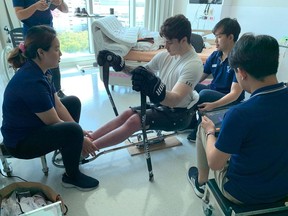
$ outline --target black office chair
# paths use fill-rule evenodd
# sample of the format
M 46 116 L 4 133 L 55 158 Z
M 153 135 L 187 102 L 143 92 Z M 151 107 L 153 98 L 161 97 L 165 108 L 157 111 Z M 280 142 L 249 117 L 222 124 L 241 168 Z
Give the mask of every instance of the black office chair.
M 193 33 L 191 33 L 191 36 L 190 41 L 192 45 L 197 53 L 201 53 L 204 47 L 205 47 L 204 42 L 204 41 L 201 35 Z
M 13 47 L 17 47 L 21 42 L 24 42 L 23 29 L 22 27 L 18 27 L 20 28 L 16 28 L 9 31 L 10 38 L 12 43 Z

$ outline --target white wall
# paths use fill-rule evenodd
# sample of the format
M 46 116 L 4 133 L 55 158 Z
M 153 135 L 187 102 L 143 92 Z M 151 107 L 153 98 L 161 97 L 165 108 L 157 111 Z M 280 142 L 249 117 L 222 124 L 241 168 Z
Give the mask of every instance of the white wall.
M 282 81 L 287 83 L 288 81 L 288 48 L 280 48 L 280 57 L 279 66 L 278 70 L 277 77 L 279 81 Z
M 17 18 L 13 7 L 12 0 L 1 0 L 0 3 L 0 12 L 1 16 L 0 23 L 0 42 L 1 46 L 0 47 L 0 51 L 2 51 L 1 45 L 3 47 L 7 46 L 6 45 L 7 35 L 7 32 L 4 31 L 4 27 L 6 26 L 10 29 L 18 27 L 20 27 L 21 23 Z M 9 17 L 7 14 L 7 10 L 8 10 L 9 12 Z M 7 9 L 6 11 L 6 7 Z
M 242 33 L 247 32 L 253 32 L 257 34 L 268 34 L 278 39 L 282 38 L 283 36 L 288 35 L 287 21 L 288 9 L 288 1 L 278 0 L 231 0 L 225 5 L 223 5 L 222 17 L 228 16 L 236 17 L 238 20 L 242 28 Z
M 221 6 L 217 5 L 213 5 L 213 12 L 214 20 L 210 21 L 196 20 L 202 15 L 206 5 L 192 4 L 188 4 L 189 1 L 187 0 L 187 8 L 186 15 L 192 23 L 192 29 L 198 28 L 206 30 L 209 29 L 211 30 L 216 23 L 222 18 L 227 17 L 236 18 L 239 22 L 241 26 L 241 34 L 248 32 L 252 32 L 256 34 L 267 34 L 272 36 L 279 40 L 285 36 L 288 36 L 288 23 L 287 19 L 288 11 L 288 1 L 280 0 L 223 0 L 223 4 Z M 288 53 L 287 48 L 280 48 L 280 58 L 278 74 L 278 79 L 281 81 L 288 81 Z
M 243 33 L 248 32 L 252 32 L 256 34 L 267 34 L 272 36 L 279 40 L 285 36 L 288 36 L 287 18 L 288 12 L 288 1 L 278 0 L 231 0 L 225 5 L 223 5 L 222 13 L 222 17 L 232 16 L 237 18 L 237 19 L 241 25 L 242 30 L 240 31 Z M 280 59 L 278 72 L 277 76 L 280 81 L 288 81 L 288 53 L 287 49 L 281 48 L 280 51 Z
M 187 4 L 187 0 L 174 0 L 174 4 L 173 13 L 174 15 L 179 14 L 184 14 L 185 16 Z
M 6 12 L 5 7 L 5 2 L 2 0 L 0 2 L 0 12 L 1 16 L 0 23 L 0 45 L 1 43 L 2 47 L 4 47 L 6 38 L 5 40 L 6 33 L 3 28 L 4 28 L 5 25 L 9 25 L 9 23 Z
M 205 11 L 206 4 L 189 4 L 188 2 L 186 10 L 186 15 L 187 17 L 190 21 L 192 26 L 192 30 L 196 29 L 207 30 L 211 30 L 220 19 L 221 13 L 222 5 L 218 4 L 212 4 L 210 5 L 209 14 L 207 15 L 204 14 L 204 9 Z M 203 18 L 205 17 L 206 19 Z

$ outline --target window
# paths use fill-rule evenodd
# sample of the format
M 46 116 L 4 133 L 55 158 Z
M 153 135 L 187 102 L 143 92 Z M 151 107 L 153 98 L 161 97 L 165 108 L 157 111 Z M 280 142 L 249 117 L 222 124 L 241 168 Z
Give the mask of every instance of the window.
M 68 5 L 69 9 L 69 13 L 65 14 L 57 10 L 53 10 L 53 18 L 54 26 L 57 31 L 61 44 L 61 50 L 63 54 L 64 59 L 82 56 L 86 56 L 93 53 L 93 40 L 90 27 L 92 22 L 94 18 L 88 17 L 84 17 L 75 16 L 75 11 L 78 6 L 81 12 L 84 7 L 89 14 L 96 14 L 106 16 L 110 14 L 110 9 L 114 8 L 113 9 L 115 14 L 124 26 L 143 26 L 144 22 L 144 10 L 145 0 L 77 0 L 79 1 L 71 0 L 64 0 Z
M 110 10 L 111 8 L 114 12 L 114 13 L 123 24 L 123 26 L 143 26 L 144 22 L 144 10 L 145 0 L 93 0 L 93 12 L 96 14 L 110 15 Z

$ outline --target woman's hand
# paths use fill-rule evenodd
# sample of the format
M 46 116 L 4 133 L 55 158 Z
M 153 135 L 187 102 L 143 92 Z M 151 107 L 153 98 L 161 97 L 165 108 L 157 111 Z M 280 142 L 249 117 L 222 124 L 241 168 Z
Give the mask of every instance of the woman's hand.
M 91 155 L 92 156 L 96 156 L 96 153 L 95 152 L 99 150 L 92 144 L 92 143 L 91 139 L 89 137 L 85 136 L 84 139 L 82 147 L 82 156 L 86 157 L 87 156 Z

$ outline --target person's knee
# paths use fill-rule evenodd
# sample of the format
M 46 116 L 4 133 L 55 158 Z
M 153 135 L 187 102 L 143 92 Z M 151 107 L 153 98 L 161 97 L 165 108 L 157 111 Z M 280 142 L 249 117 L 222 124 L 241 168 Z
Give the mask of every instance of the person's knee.
M 139 130 L 141 127 L 141 123 L 140 118 L 138 114 L 134 113 L 126 122 L 126 125 L 127 127 L 132 129 L 133 127 L 135 130 L 135 131 Z
M 212 101 L 218 100 L 219 97 L 217 96 L 215 96 L 215 91 L 213 90 L 208 89 L 204 89 L 200 91 L 199 95 L 199 99 L 198 104 L 201 104 L 205 102 L 214 102 Z
M 131 116 L 135 114 L 136 113 L 131 110 L 132 109 L 129 109 L 125 110 L 120 116 L 119 114 L 119 118 L 123 121 L 125 121 L 131 117 Z
M 67 143 L 80 143 L 82 144 L 84 138 L 83 131 L 83 130 L 79 124 L 75 122 L 65 122 L 62 124 L 64 124 L 61 131 L 62 135 L 65 136 L 65 141 L 66 139 Z
M 79 107 L 80 108 L 81 107 L 81 103 L 80 99 L 76 96 L 72 96 L 74 95 L 70 96 L 66 96 L 69 97 L 70 100 L 73 105 Z
M 81 103 L 80 99 L 76 96 L 70 95 L 72 96 L 67 96 L 60 99 L 64 106 L 68 106 L 72 104 L 74 105 L 72 106 L 81 107 Z
M 199 92 L 199 97 L 202 98 L 209 96 L 211 93 L 212 92 L 214 91 L 209 89 L 208 89 L 204 89 Z

